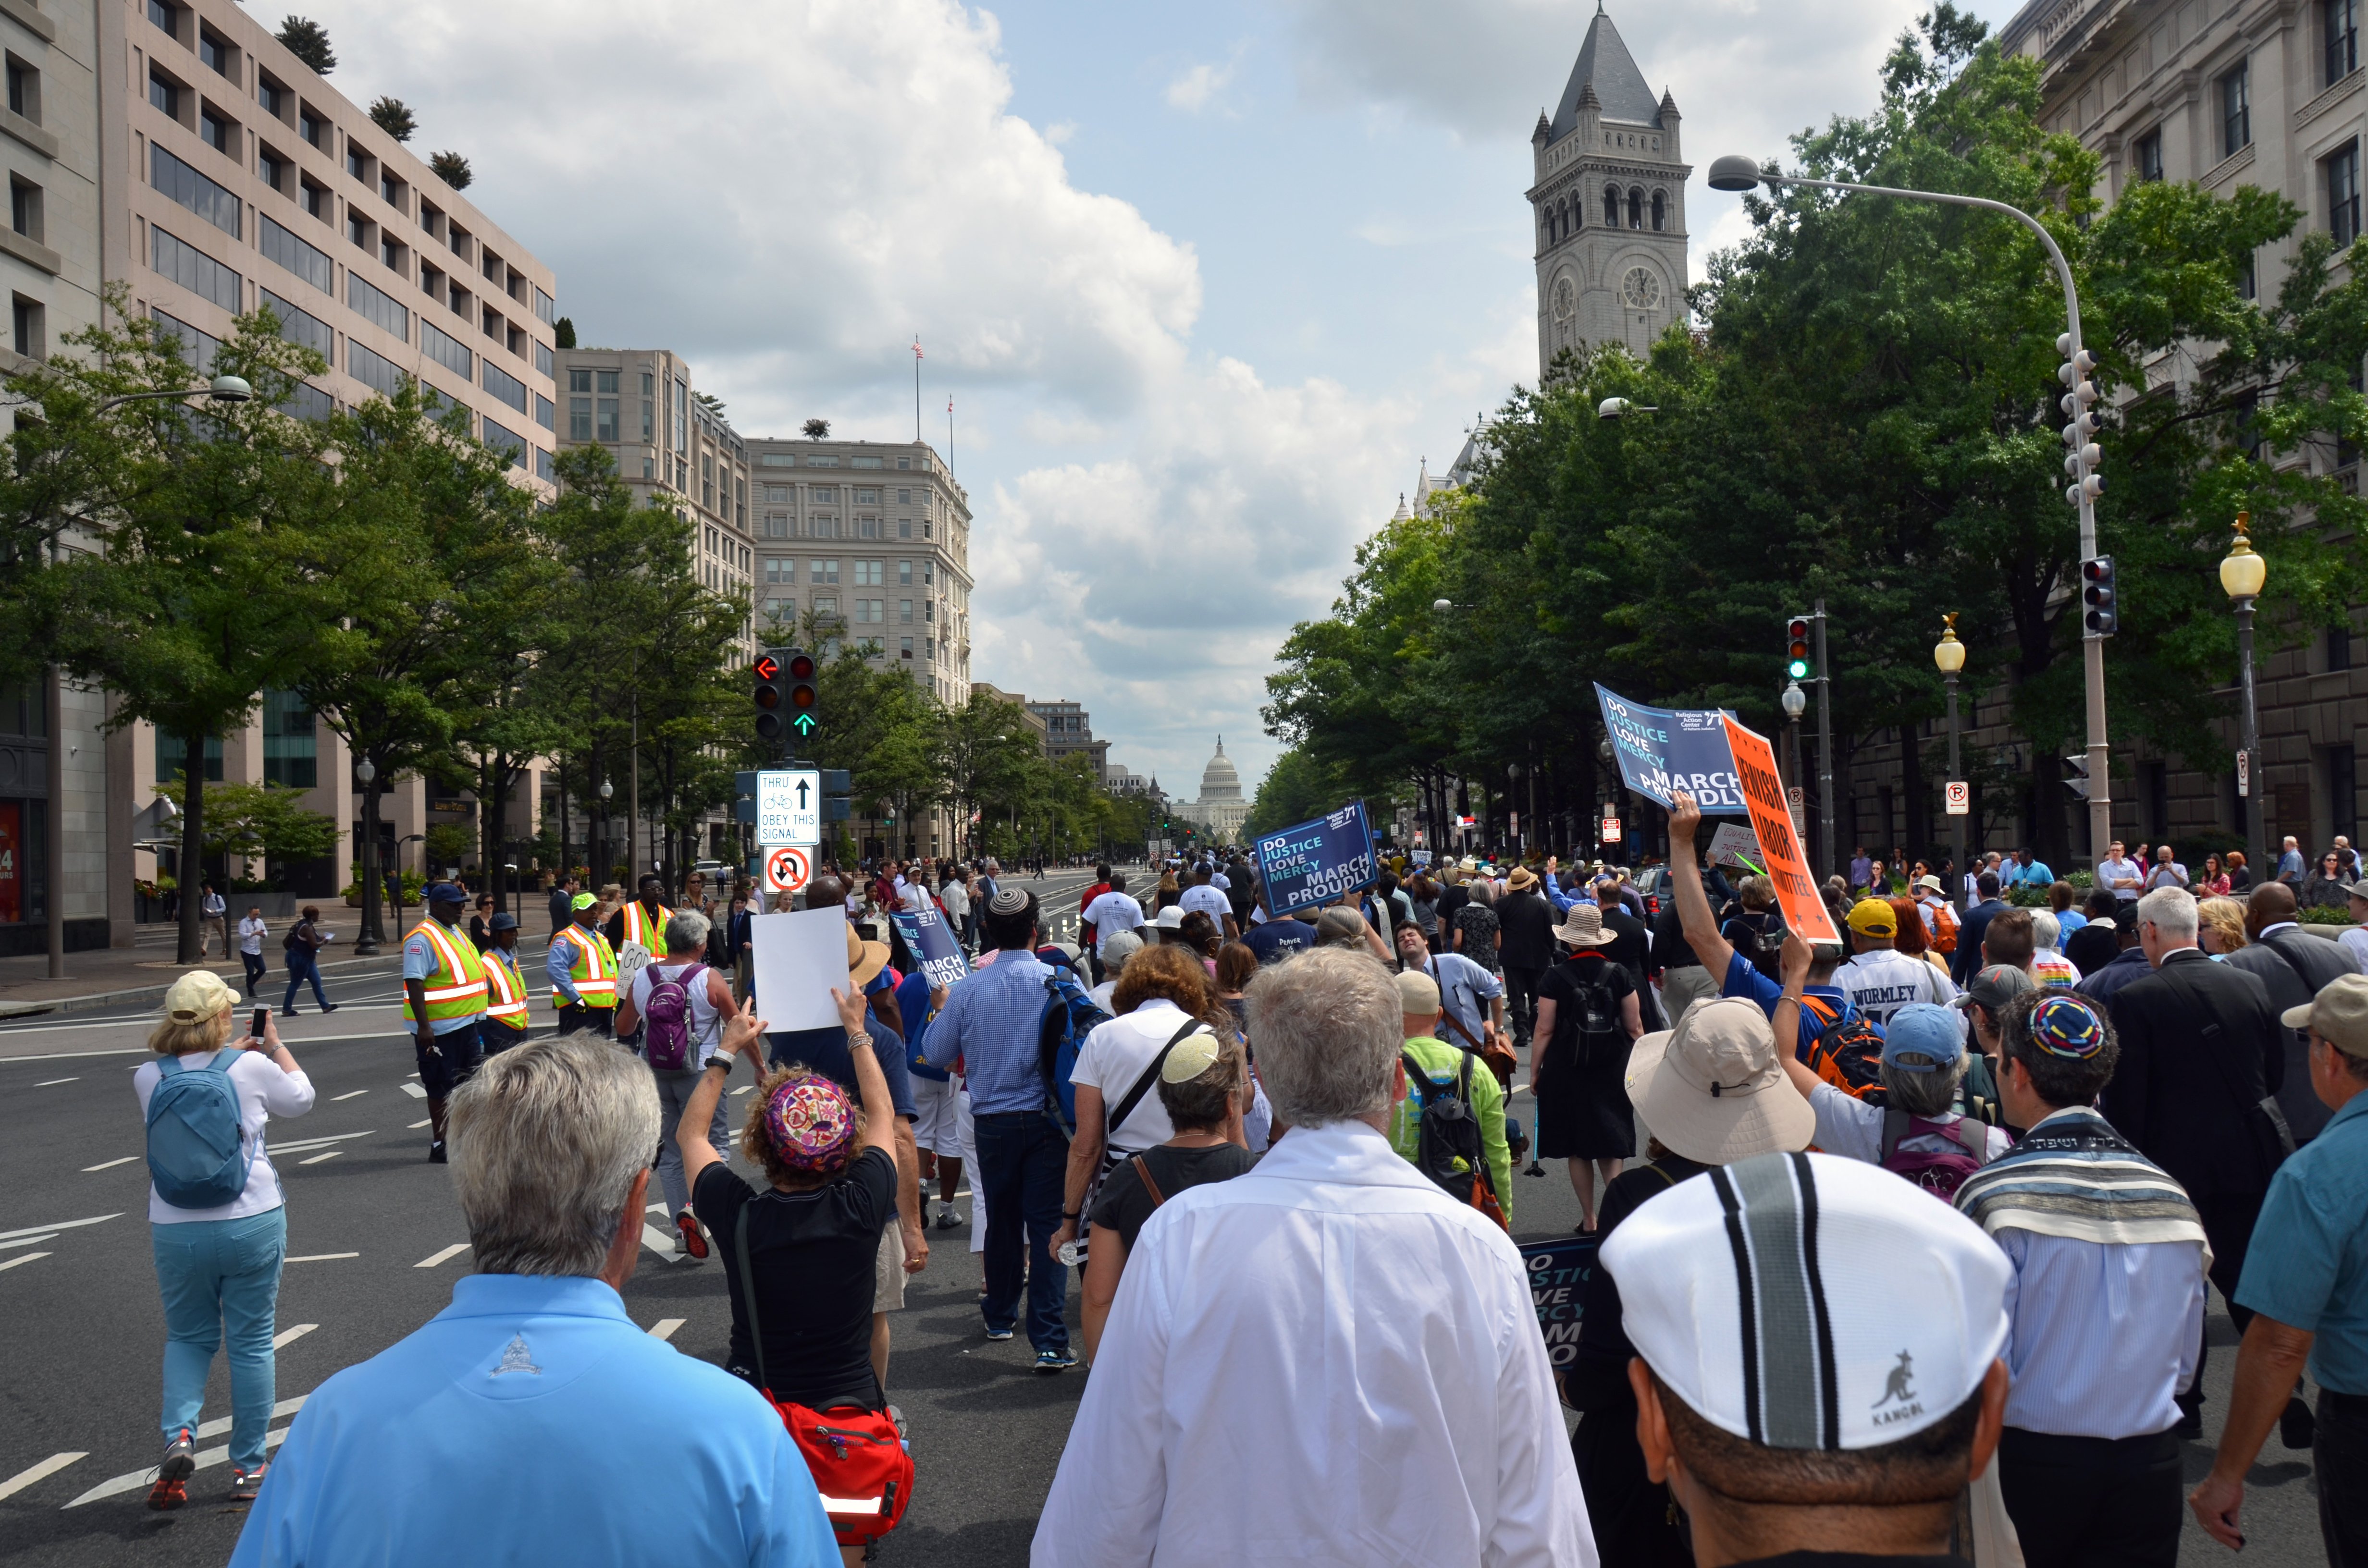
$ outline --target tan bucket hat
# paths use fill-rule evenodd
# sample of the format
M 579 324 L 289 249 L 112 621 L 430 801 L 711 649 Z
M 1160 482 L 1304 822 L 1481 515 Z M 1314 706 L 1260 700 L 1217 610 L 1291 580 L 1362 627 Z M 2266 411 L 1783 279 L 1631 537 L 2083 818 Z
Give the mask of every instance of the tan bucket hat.
M 1618 933 L 1604 929 L 1600 908 L 1590 904 L 1574 904 L 1566 914 L 1565 921 L 1556 932 L 1558 939 L 1571 946 L 1588 949 L 1607 946 L 1618 940 Z
M 1770 1019 L 1757 1003 L 1740 997 L 1702 1001 L 1689 1010 L 1674 1030 L 1643 1035 L 1633 1048 L 1624 1082 L 1629 1096 L 1654 1136 L 1673 1152 L 1699 1163 L 1724 1165 L 1761 1153 L 1805 1149 L 1815 1133 L 1816 1115 L 1782 1071 Z
M 848 968 L 851 978 L 859 988 L 868 984 L 889 962 L 891 950 L 885 943 L 863 940 L 857 934 L 853 924 L 846 927 Z

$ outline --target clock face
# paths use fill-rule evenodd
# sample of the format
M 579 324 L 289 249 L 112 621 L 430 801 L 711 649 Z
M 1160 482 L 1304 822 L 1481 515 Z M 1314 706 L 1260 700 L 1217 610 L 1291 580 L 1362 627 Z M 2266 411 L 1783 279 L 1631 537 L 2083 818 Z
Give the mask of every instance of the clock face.
M 1661 287 L 1657 276 L 1646 267 L 1639 266 L 1630 268 L 1624 276 L 1622 290 L 1622 297 L 1627 305 L 1634 309 L 1649 310 L 1658 305 L 1661 298 Z
M 1552 291 L 1552 306 L 1554 317 L 1558 323 L 1568 323 L 1575 314 L 1575 290 L 1569 278 L 1565 276 L 1556 279 Z

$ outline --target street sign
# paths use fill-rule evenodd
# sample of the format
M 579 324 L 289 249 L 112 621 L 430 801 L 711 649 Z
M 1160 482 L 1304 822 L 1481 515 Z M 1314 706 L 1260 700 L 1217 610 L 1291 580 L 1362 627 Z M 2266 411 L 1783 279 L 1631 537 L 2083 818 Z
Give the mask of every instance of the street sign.
M 804 888 L 812 874 L 812 858 L 807 850 L 797 846 L 768 848 L 763 857 L 764 890 L 769 892 L 795 892 Z
M 1606 816 L 1600 820 L 1600 843 L 1616 843 L 1622 840 L 1622 823 L 1617 817 Z
M 761 847 L 791 845 L 810 846 L 819 844 L 822 801 L 819 772 L 814 769 L 768 769 L 757 774 L 757 840 Z
M 1945 785 L 1944 814 L 1958 815 L 1970 815 L 1970 790 L 1968 781 L 1952 780 Z
M 2240 798 L 2249 798 L 2250 772 L 2250 751 L 2240 749 L 2236 754 L 2237 793 Z

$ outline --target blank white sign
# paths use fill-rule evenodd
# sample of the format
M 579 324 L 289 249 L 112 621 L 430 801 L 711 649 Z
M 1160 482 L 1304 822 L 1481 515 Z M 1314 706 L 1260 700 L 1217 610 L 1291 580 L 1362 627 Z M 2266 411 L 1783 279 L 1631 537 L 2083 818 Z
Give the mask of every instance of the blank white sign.
M 851 985 L 847 955 L 847 915 L 842 905 L 755 916 L 751 922 L 756 1011 L 776 1031 L 837 1027 L 840 1021 L 830 989 L 848 990 Z

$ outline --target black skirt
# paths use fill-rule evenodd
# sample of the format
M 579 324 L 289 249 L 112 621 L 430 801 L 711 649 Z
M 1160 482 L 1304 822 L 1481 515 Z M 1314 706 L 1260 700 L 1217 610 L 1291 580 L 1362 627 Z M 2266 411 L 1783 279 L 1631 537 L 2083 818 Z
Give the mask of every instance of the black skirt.
M 1634 1113 L 1624 1085 L 1628 1051 L 1622 1051 L 1605 1062 L 1575 1067 L 1557 1063 L 1548 1073 L 1546 1088 L 1537 1098 L 1535 1148 L 1538 1158 L 1628 1159 L 1636 1153 Z

